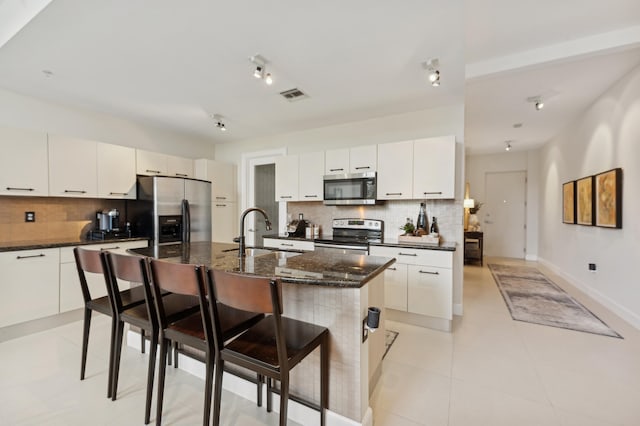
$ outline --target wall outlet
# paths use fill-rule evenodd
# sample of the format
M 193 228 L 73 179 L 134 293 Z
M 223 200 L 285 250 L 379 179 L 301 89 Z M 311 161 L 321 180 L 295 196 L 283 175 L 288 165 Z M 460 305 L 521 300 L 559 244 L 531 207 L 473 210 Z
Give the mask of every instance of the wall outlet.
M 596 264 L 594 263 L 589 263 L 588 266 L 589 271 L 594 272 L 596 272 Z
M 26 213 L 25 211 L 25 222 L 35 222 L 36 220 L 35 216 L 35 212 L 31 211 L 27 211 Z

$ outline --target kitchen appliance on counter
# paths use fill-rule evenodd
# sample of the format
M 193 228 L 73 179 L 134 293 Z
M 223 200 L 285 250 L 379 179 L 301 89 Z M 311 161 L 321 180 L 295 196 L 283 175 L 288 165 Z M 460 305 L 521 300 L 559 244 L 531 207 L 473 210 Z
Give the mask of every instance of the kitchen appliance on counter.
M 287 236 L 292 237 L 298 237 L 305 238 L 306 228 L 310 226 L 309 221 L 303 218 L 303 214 L 300 212 L 298 219 L 291 221 L 287 226 Z
M 129 215 L 132 219 L 132 225 L 136 235 L 150 238 L 153 245 L 181 242 L 211 241 L 212 218 L 211 213 L 211 182 L 188 178 L 138 175 L 137 201 L 129 203 Z
M 105 240 L 121 238 L 131 238 L 131 231 L 128 225 L 123 229 L 120 228 L 120 212 L 116 209 L 110 209 L 96 212 L 96 229 L 90 230 L 88 234 L 88 239 L 93 240 Z
M 322 239 L 316 239 L 314 242 L 315 251 L 328 251 L 334 253 L 359 254 L 369 254 L 369 242 L 382 242 L 384 238 L 384 224 L 383 220 L 352 218 L 344 219 L 333 219 L 332 224 L 332 228 L 333 234 L 332 238 Z
M 376 200 L 377 195 L 376 172 L 367 172 L 365 173 L 326 175 L 323 177 L 324 193 L 323 199 L 325 205 L 369 205 L 381 203 Z

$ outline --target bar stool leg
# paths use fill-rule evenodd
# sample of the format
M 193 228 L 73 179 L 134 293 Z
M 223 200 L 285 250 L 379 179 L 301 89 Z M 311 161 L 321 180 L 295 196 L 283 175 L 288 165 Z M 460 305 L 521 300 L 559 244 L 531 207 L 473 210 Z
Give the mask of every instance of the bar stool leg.
M 152 330 L 148 369 L 147 386 L 146 402 L 145 411 L 145 424 L 150 424 L 150 415 L 152 399 L 153 388 L 155 369 L 156 358 L 158 342 L 158 330 Z
M 81 360 L 81 365 L 80 380 L 84 380 L 85 376 L 86 363 L 88 344 L 90 326 L 92 313 L 90 309 L 85 308 L 84 312 L 83 333 L 82 351 Z
M 329 372 L 329 349 L 328 347 L 329 343 L 328 334 L 324 337 L 320 346 L 321 348 L 321 372 L 320 376 L 321 382 L 321 399 L 320 406 L 321 422 L 321 426 L 325 426 L 326 422 L 326 410 L 328 406 Z
M 158 385 L 157 407 L 156 422 L 156 426 L 161 426 L 161 422 L 163 401 L 164 390 L 166 370 L 168 346 L 170 346 L 169 341 L 165 338 L 161 336 L 160 342 L 160 357 L 159 362 Z
M 219 426 L 220 422 L 220 409 L 221 401 L 222 385 L 224 365 L 224 361 L 219 359 L 218 356 L 215 361 L 215 369 L 214 388 L 213 411 L 213 426 Z
M 287 415 L 289 391 L 289 376 L 287 371 L 286 373 L 282 373 L 280 380 L 280 423 L 279 421 L 280 426 L 286 426 L 287 422 Z
M 117 396 L 118 381 L 119 375 L 119 370 L 121 358 L 122 345 L 124 325 L 123 321 L 117 321 L 117 331 L 115 340 L 114 349 L 113 372 L 111 378 L 112 382 L 111 389 L 111 397 L 114 402 Z
M 108 393 L 107 397 L 110 398 L 113 396 L 113 375 L 115 351 L 116 346 L 117 330 L 117 324 L 118 320 L 113 316 L 111 319 L 111 325 L 110 348 L 109 358 L 108 373 Z

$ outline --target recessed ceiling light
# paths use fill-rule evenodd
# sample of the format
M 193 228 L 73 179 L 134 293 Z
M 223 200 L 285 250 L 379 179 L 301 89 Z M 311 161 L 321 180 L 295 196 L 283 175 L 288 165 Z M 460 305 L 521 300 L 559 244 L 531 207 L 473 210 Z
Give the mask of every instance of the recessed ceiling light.
M 273 79 L 271 73 L 267 73 L 265 76 L 264 80 L 267 85 L 272 85 L 273 83 Z

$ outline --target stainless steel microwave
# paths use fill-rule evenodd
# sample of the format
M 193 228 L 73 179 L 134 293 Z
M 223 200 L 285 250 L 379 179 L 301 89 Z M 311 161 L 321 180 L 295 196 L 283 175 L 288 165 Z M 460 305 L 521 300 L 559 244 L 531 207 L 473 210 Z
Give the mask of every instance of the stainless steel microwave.
M 325 175 L 323 179 L 324 183 L 324 195 L 323 199 L 325 205 L 368 205 L 377 203 L 376 197 L 377 193 L 376 178 L 376 172 L 368 172 L 364 173 L 348 174 Z

